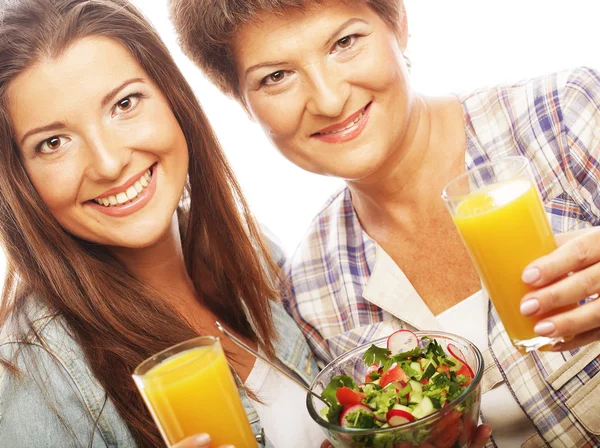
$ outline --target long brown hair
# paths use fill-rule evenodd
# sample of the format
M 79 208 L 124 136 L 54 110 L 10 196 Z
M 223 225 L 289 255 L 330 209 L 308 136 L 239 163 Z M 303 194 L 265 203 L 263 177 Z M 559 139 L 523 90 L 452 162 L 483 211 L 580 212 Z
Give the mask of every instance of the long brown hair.
M 127 48 L 167 98 L 187 140 L 190 160 L 188 181 L 184 195 L 189 203 L 189 211 L 180 214 L 183 250 L 188 272 L 204 303 L 224 321 L 241 334 L 259 343 L 270 357 L 274 351 L 271 341 L 276 336 L 268 304 L 278 296 L 271 276 L 273 265 L 228 163 L 196 98 L 155 31 L 135 8 L 125 0 L 12 0 L 0 8 L 0 234 L 7 258 L 7 273 L 0 310 L 0 326 L 11 316 L 25 314 L 25 302 L 34 296 L 67 322 L 67 329 L 81 346 L 92 372 L 100 382 L 126 422 L 138 444 L 142 446 L 157 446 L 163 443 L 130 377 L 135 366 L 152 354 L 195 335 L 195 331 L 146 285 L 133 275 L 104 247 L 86 242 L 66 232 L 52 216 L 27 176 L 13 132 L 6 102 L 6 91 L 11 81 L 37 62 L 60 56 L 76 39 L 94 35 L 112 38 Z M 215 286 L 210 294 L 201 289 L 205 279 Z M 34 329 L 30 322 L 29 337 Z

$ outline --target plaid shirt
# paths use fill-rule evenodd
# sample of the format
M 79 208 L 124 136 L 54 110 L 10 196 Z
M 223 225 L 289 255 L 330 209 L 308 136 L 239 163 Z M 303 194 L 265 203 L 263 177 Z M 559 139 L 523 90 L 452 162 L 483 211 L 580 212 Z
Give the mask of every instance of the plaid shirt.
M 466 168 L 512 155 L 524 155 L 530 160 L 553 230 L 557 233 L 598 225 L 600 214 L 599 176 L 600 134 L 600 73 L 590 69 L 580 68 L 518 83 L 480 90 L 461 98 L 466 126 Z M 345 189 L 333 196 L 313 221 L 307 234 L 285 267 L 291 286 L 291 296 L 285 300 L 286 309 L 298 322 L 317 357 L 327 362 L 358 345 L 389 334 L 392 330 L 403 328 L 423 330 L 441 328 L 435 318 L 401 270 L 377 243 L 364 232 L 353 209 L 349 191 Z M 523 446 L 583 447 L 600 446 L 600 344 L 593 344 L 582 349 L 563 353 L 536 352 L 523 356 L 514 349 L 491 303 L 489 307 L 487 360 L 482 389 L 487 390 L 500 381 L 505 381 L 514 396 L 538 431 Z

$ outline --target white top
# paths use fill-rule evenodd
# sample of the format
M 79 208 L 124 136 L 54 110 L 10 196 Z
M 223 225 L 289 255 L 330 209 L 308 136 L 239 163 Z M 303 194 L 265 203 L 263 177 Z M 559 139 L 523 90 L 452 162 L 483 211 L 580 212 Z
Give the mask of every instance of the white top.
M 502 382 L 482 396 L 481 409 L 484 422 L 491 425 L 493 438 L 499 448 L 512 448 L 519 447 L 529 437 L 535 433 L 535 429 L 518 404 L 506 384 Z M 486 297 L 479 291 L 436 317 L 440 325 L 447 331 L 464 337 L 472 342 L 482 351 L 488 349 L 487 336 L 487 315 L 488 309 Z
M 253 401 L 253 405 L 258 414 L 266 436 L 276 448 L 292 447 L 297 448 L 318 448 L 326 438 L 325 434 L 319 425 L 312 420 L 306 408 L 306 392 L 295 383 L 257 358 L 255 364 L 245 382 L 245 386 L 254 391 L 263 404 Z

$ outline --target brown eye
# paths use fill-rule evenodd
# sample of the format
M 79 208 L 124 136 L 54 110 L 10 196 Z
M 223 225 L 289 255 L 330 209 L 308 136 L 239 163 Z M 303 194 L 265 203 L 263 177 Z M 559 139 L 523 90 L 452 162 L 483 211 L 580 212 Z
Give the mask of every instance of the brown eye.
M 70 140 L 66 137 L 54 136 L 47 139 L 40 143 L 36 150 L 36 151 L 41 153 L 48 154 L 53 153 L 61 149 L 62 146 Z
M 268 77 L 271 82 L 276 83 L 282 80 L 284 77 L 285 76 L 283 71 L 278 71 L 273 73 Z
M 126 98 L 121 100 L 117 103 L 117 106 L 120 110 L 124 112 L 130 109 L 132 105 L 131 99 L 130 98 Z
M 59 137 L 52 137 L 46 141 L 48 149 L 55 150 L 59 148 L 61 142 Z
M 125 114 L 130 112 L 135 109 L 142 97 L 141 93 L 134 93 L 123 98 L 118 101 L 114 104 L 112 114 L 113 116 Z
M 358 36 L 357 34 L 352 34 L 354 35 L 350 35 L 343 37 L 337 41 L 335 45 L 334 50 L 344 50 L 352 47 L 354 44 Z

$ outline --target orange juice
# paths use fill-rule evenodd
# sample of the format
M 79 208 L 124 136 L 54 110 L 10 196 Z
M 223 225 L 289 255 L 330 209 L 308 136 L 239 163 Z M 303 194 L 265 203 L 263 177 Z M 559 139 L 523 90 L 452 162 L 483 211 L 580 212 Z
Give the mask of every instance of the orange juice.
M 525 317 L 520 312 L 520 301 L 530 289 L 521 279 L 522 272 L 527 265 L 536 259 L 553 251 L 557 246 L 547 218 L 535 187 L 528 179 L 519 178 L 514 180 L 497 183 L 483 190 L 472 193 L 460 202 L 456 208 L 453 218 L 468 249 L 480 276 L 493 302 L 510 338 L 514 342 L 528 340 L 539 337 L 533 332 L 533 327 L 540 317 Z
M 212 446 L 216 447 L 226 444 L 231 444 L 237 448 L 256 447 L 256 440 L 250 427 L 225 357 L 219 343 L 215 342 L 212 346 L 192 348 L 171 357 L 149 370 L 141 379 L 143 384 L 142 393 L 170 444 L 176 443 L 187 437 L 204 432 L 211 436 Z

